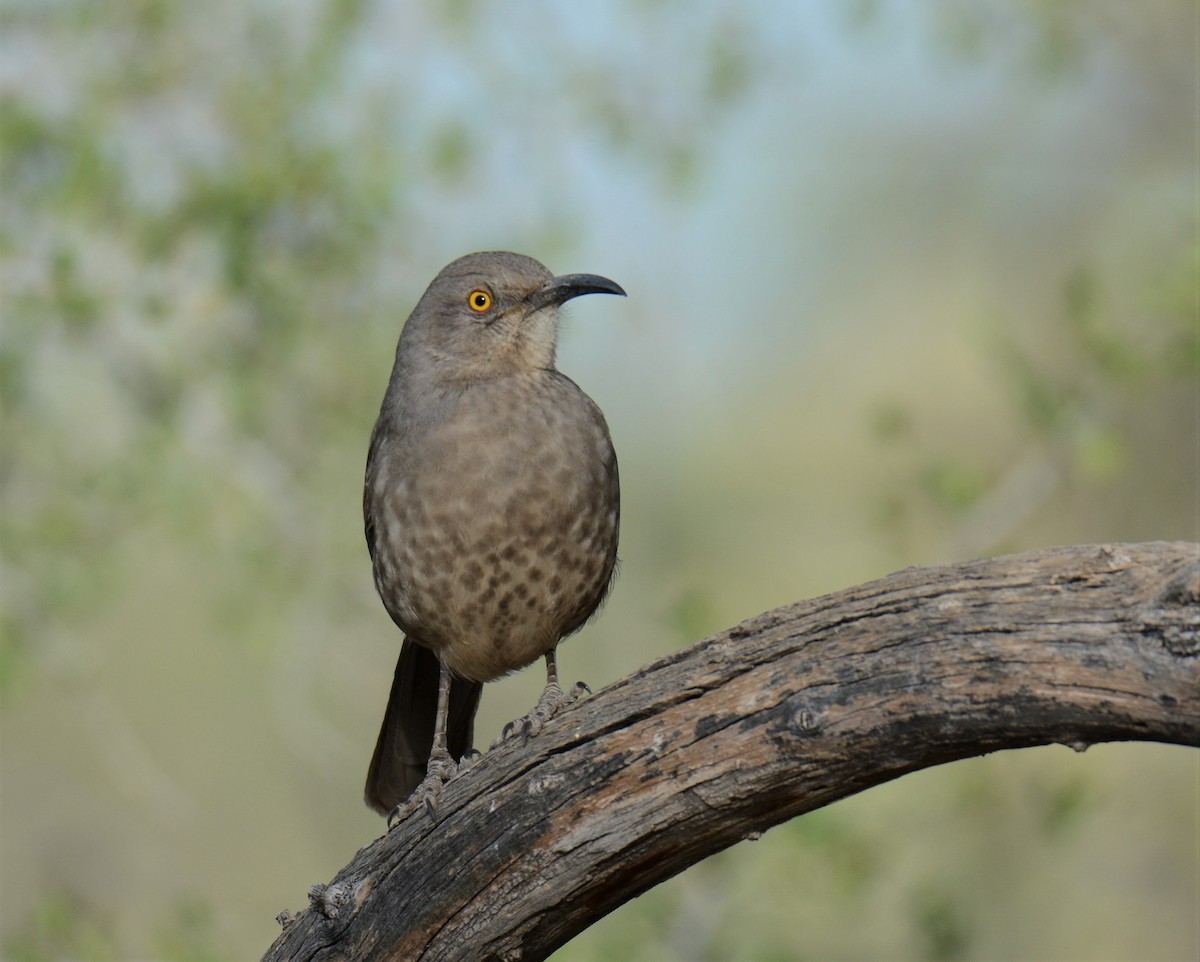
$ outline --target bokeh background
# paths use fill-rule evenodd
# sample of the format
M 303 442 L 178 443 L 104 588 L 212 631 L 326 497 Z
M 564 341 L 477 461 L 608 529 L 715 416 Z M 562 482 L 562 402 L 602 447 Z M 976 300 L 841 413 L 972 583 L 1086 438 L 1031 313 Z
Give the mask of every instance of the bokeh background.
M 1198 538 L 1198 8 L 1194 0 L 821 0 L 537 2 L 338 0 L 7 0 L 0 6 L 2 643 L 0 661 L 0 956 L 11 959 L 255 959 L 278 934 L 275 920 L 384 828 L 359 798 L 400 639 L 375 596 L 360 527 L 364 452 L 404 317 L 439 267 L 468 250 L 504 248 L 619 280 L 630 298 L 574 301 L 562 333 L 559 362 L 605 409 L 621 459 L 625 509 L 620 583 L 602 616 L 562 650 L 563 673 L 599 688 L 656 657 L 765 609 L 917 565 L 1074 542 Z M 795 820 L 701 864 L 596 924 L 555 957 L 564 960 L 1017 959 L 1195 960 L 1200 954 L 1200 763 L 1196 751 L 1151 744 L 1011 752 L 919 773 Z M 533 670 L 488 687 L 478 731 L 484 744 L 536 699 L 542 677 Z

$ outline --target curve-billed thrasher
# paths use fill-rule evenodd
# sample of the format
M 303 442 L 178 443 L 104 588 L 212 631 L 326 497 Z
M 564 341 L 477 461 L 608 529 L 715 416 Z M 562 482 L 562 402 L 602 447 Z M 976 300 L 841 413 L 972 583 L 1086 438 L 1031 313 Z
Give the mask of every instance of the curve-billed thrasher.
M 432 282 L 403 327 L 389 384 L 371 439 L 364 490 L 365 526 L 376 586 L 386 608 L 405 636 L 365 789 L 366 804 L 383 814 L 393 813 L 411 794 L 431 808 L 442 783 L 471 746 L 473 722 L 483 684 L 545 656 L 548 686 L 523 727 L 532 732 L 569 699 L 558 686 L 554 647 L 586 622 L 605 597 L 612 581 L 618 541 L 619 493 L 617 462 L 604 417 L 593 401 L 555 366 L 558 308 L 582 293 L 625 293 L 610 279 L 584 273 L 556 277 L 530 257 L 504 252 L 468 254 L 445 267 Z

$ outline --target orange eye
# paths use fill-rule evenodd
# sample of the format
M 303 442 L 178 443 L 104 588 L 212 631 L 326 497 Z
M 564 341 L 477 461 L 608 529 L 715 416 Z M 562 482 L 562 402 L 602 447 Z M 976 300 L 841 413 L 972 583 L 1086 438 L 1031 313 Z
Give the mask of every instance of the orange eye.
M 478 313 L 482 313 L 487 311 L 492 306 L 493 300 L 492 296 L 484 290 L 476 289 L 471 292 L 468 298 L 468 304 L 471 310 Z

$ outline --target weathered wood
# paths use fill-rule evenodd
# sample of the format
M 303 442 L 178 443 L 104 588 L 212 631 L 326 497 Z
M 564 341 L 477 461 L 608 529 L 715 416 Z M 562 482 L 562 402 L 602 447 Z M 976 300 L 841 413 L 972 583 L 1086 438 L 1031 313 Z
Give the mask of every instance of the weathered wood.
M 419 812 L 361 850 L 329 886 L 317 888 L 264 958 L 268 960 L 541 960 L 585 927 L 634 896 L 737 840 L 906 772 L 996 750 L 1059 742 L 1078 748 L 1100 741 L 1141 739 L 1200 746 L 1200 546 L 1187 542 L 1068 547 L 941 567 L 911 568 L 873 582 L 763 614 L 652 664 L 577 704 L 524 744 L 518 738 L 488 753 L 445 786 L 435 824 Z

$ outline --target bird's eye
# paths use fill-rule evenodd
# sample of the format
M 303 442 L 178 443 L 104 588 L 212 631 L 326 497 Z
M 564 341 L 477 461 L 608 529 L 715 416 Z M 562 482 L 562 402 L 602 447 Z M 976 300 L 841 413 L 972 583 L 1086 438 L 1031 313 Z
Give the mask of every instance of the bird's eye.
M 492 296 L 484 290 L 476 289 L 471 292 L 468 298 L 468 304 L 471 310 L 477 313 L 481 313 L 485 312 L 492 306 L 493 300 Z

